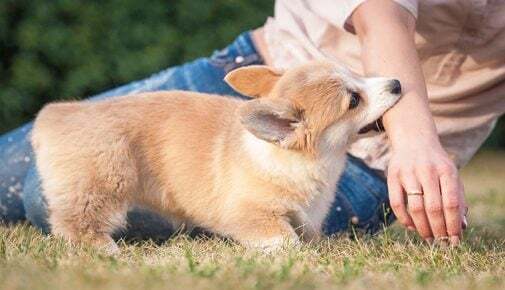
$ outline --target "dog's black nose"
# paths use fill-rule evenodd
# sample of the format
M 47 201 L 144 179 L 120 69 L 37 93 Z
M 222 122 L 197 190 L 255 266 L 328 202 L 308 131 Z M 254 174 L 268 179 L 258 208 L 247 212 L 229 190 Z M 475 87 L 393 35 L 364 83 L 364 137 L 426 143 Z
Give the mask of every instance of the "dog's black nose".
M 392 80 L 390 86 L 390 92 L 393 94 L 400 94 L 401 92 L 401 85 L 400 81 L 395 79 L 396 80 Z

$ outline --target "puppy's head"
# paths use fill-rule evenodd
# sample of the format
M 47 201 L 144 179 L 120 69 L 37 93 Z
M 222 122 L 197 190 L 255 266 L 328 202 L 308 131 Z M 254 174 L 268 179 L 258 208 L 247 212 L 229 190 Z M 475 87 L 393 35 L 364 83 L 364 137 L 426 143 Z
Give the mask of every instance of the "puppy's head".
M 256 99 L 244 103 L 239 111 L 241 122 L 247 130 L 258 138 L 287 149 L 302 150 L 311 153 L 316 153 L 321 150 L 330 150 L 346 144 L 359 132 L 378 119 L 400 99 L 401 89 L 399 81 L 386 78 L 363 78 L 336 64 L 329 62 L 313 62 L 282 72 L 266 66 L 249 66 L 240 68 L 231 72 L 225 77 L 225 81 L 238 92 Z

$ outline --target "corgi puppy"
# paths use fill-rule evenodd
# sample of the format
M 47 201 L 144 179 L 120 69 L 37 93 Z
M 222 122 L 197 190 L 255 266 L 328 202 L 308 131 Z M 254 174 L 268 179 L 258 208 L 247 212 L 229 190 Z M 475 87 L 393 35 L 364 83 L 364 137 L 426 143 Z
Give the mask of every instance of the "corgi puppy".
M 344 167 L 347 147 L 361 129 L 374 122 L 400 99 L 400 82 L 386 78 L 363 78 L 331 62 L 317 61 L 282 72 L 266 66 L 248 66 L 231 71 L 224 80 L 238 92 L 253 98 L 247 101 L 221 96 L 183 91 L 164 91 L 125 96 L 97 102 L 66 102 L 49 104 L 40 111 L 34 125 L 32 140 L 44 195 L 48 204 L 50 226 L 53 233 L 74 241 L 85 241 L 113 253 L 118 249 L 110 234 L 124 225 L 127 211 L 132 206 L 147 207 L 165 216 L 177 226 L 182 223 L 199 226 L 248 246 L 269 250 L 276 249 L 286 241 L 313 240 L 320 236 L 322 224 L 333 201 L 339 177 Z

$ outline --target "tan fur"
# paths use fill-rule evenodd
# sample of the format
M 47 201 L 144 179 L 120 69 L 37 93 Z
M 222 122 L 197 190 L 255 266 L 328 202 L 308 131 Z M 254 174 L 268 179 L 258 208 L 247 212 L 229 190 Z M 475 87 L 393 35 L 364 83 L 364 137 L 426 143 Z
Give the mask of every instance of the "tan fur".
M 265 67 L 248 67 L 230 73 L 226 80 L 234 87 L 245 94 L 262 97 L 248 102 L 220 96 L 178 91 L 147 93 L 116 98 L 99 102 L 74 102 L 49 104 L 39 114 L 35 122 L 32 138 L 44 194 L 48 203 L 51 228 L 54 233 L 75 241 L 83 240 L 112 251 L 118 250 L 110 236 L 113 231 L 123 226 L 128 208 L 137 205 L 149 207 L 173 220 L 197 225 L 251 246 L 275 248 L 287 240 L 296 242 L 300 234 L 309 241 L 319 236 L 323 220 L 333 199 L 335 188 L 345 160 L 345 147 L 350 139 L 364 124 L 354 120 L 366 112 L 366 105 L 354 110 L 349 110 L 349 94 L 334 65 L 329 63 L 312 63 L 280 74 Z M 264 113 L 268 115 L 265 122 L 280 126 L 279 133 L 266 141 L 258 137 L 266 131 L 255 122 L 263 120 Z M 342 140 L 335 140 L 333 131 L 341 132 Z M 345 124 L 342 130 L 329 129 Z M 255 83 L 251 75 L 263 80 Z

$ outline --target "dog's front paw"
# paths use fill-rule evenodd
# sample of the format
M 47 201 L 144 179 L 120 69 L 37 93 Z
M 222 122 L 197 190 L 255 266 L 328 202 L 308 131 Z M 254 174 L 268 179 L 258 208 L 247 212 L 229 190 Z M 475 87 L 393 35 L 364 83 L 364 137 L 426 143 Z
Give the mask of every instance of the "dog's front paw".
M 110 236 L 105 236 L 103 237 L 95 237 L 91 239 L 89 239 L 89 243 L 103 254 L 107 256 L 115 256 L 119 254 L 120 252 L 119 246 L 117 244 Z
M 120 250 L 117 244 L 115 243 L 108 243 L 110 244 L 103 245 L 99 247 L 100 250 L 104 252 L 105 255 L 110 256 L 117 256 L 120 252 Z
M 266 239 L 260 239 L 246 242 L 246 246 L 250 249 L 256 250 L 266 254 L 276 253 L 280 251 L 289 249 L 298 248 L 300 245 L 300 240 L 292 238 L 288 238 L 281 236 L 277 236 L 279 237 L 274 237 Z

